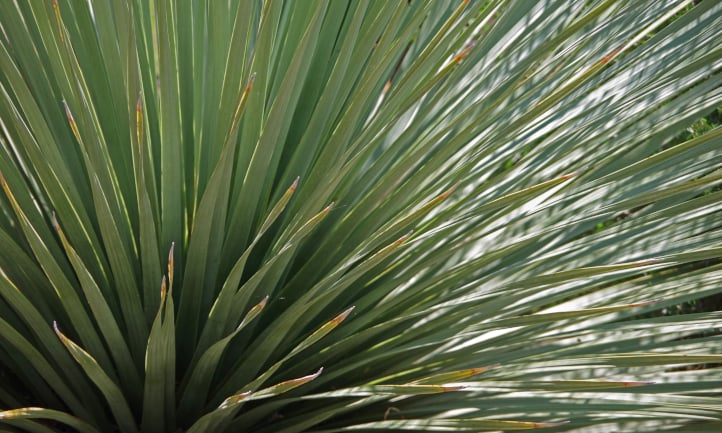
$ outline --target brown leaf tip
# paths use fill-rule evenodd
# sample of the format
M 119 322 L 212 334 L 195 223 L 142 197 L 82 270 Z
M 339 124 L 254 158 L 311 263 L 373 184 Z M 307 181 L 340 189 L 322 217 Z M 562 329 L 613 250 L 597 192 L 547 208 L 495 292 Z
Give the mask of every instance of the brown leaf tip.
M 233 406 L 239 403 L 246 398 L 251 394 L 251 391 L 246 391 L 246 392 L 235 394 L 227 398 L 223 401 L 219 407 L 220 408 L 226 408 L 230 406 Z
M 445 199 L 455 192 L 461 183 L 462 182 L 457 182 L 457 183 L 439 195 L 439 196 L 441 199 Z
M 402 245 L 405 241 L 409 239 L 413 233 L 413 230 L 410 231 L 402 236 L 393 243 L 394 246 L 398 246 Z
M 245 90 L 246 93 L 250 92 L 253 86 L 256 76 L 256 72 L 253 72 L 250 76 L 246 87 Z
M 331 202 L 328 206 L 321 211 L 322 214 L 327 215 L 332 210 L 335 205 L 335 202 Z
M 626 381 L 621 383 L 624 385 L 622 386 L 627 387 L 636 387 L 647 386 L 655 384 L 657 382 L 641 381 Z
M 346 310 L 338 315 L 333 319 L 330 321 L 335 325 L 337 325 L 344 321 L 348 316 L 355 308 L 355 306 L 352 306 Z
M 483 367 L 472 368 L 471 367 L 470 372 L 472 376 L 478 374 L 494 369 L 500 366 L 500 364 L 496 363 Z
M 66 115 L 69 121 L 74 124 L 75 122 L 74 118 L 72 114 L 68 104 L 67 104 L 66 100 L 62 100 L 63 105 L 66 113 Z
M 57 219 L 56 213 L 53 210 L 51 217 L 51 221 L 54 228 L 57 232 L 61 232 L 61 229 L 59 223 Z
M 634 307 L 638 307 L 651 305 L 656 303 L 662 300 L 662 298 L 654 298 L 656 299 L 647 300 L 629 304 L 629 306 Z
M 466 385 L 440 385 L 439 388 L 441 388 L 441 392 L 450 392 L 461 391 L 469 387 Z
M 663 262 L 664 261 L 660 258 L 652 258 L 650 259 L 642 260 L 634 262 L 630 262 L 631 265 L 642 266 L 644 266 L 656 264 Z
M 171 245 L 169 252 L 168 261 L 168 276 L 169 282 L 171 282 L 172 284 L 174 272 L 174 254 L 175 242 L 172 242 Z
M 568 421 L 562 421 L 560 422 L 536 422 L 532 423 L 534 428 L 548 428 L 561 426 L 566 424 L 570 422 Z
M 292 184 L 288 189 L 293 192 L 294 191 L 297 189 L 300 179 L 300 176 L 297 176 Z

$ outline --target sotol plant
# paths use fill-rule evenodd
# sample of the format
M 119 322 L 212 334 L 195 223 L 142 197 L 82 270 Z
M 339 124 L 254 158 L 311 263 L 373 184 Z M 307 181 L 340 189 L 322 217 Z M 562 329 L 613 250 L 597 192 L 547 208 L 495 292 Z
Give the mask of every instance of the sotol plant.
M 466 1 L 4 0 L 0 2 L 0 167 L 2 190 L 0 228 L 0 422 L 6 432 L 334 432 L 351 430 L 504 431 L 541 428 L 551 432 L 719 431 L 722 348 L 718 335 L 722 312 L 661 315 L 659 310 L 722 292 L 722 253 L 721 128 L 677 145 L 669 140 L 722 102 L 722 3 L 715 0 Z

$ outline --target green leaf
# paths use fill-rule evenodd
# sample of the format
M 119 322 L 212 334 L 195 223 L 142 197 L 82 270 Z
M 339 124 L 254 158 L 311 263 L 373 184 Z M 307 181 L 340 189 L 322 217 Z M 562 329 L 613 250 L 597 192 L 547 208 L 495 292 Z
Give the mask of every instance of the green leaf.
M 0 412 L 0 422 L 5 422 L 14 420 L 31 419 L 45 419 L 61 423 L 69 426 L 81 433 L 98 433 L 99 431 L 90 425 L 77 418 L 60 411 L 49 409 L 30 407 L 27 408 L 13 409 Z M 34 431 L 41 431 L 39 428 Z
M 104 396 L 108 403 L 121 432 L 126 433 L 131 433 L 139 431 L 138 430 L 127 402 L 118 386 L 104 371 L 94 358 L 76 344 L 67 338 L 58 328 L 57 324 L 54 322 L 54 330 L 60 340 L 88 376 L 98 388 Z

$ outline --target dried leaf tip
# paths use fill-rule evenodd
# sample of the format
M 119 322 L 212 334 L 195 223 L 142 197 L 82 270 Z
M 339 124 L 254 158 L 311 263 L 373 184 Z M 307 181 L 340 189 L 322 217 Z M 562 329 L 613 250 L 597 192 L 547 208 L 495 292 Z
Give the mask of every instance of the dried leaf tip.
M 624 46 L 625 45 L 620 45 L 603 58 L 600 62 L 603 65 L 608 63 L 614 59 L 622 50 Z
M 300 176 L 297 176 L 292 184 L 288 189 L 292 192 L 296 190 L 298 186 L 300 180 Z
M 637 303 L 630 303 L 629 306 L 632 307 L 638 307 L 651 305 L 656 303 L 663 299 L 661 298 L 656 298 L 650 300 L 635 302 Z
M 165 301 L 165 298 L 167 294 L 167 282 L 165 274 L 162 278 L 161 285 L 161 303 Z
M 461 182 L 458 182 L 452 186 L 448 189 L 440 194 L 439 198 L 443 200 L 447 198 L 456 191 L 456 189 L 460 186 Z
M 169 253 L 168 262 L 168 278 L 169 286 L 172 286 L 174 271 L 174 250 L 175 242 L 172 242 L 171 245 Z
M 256 72 L 253 72 L 250 76 L 248 82 L 244 91 L 245 92 L 247 93 L 250 92 L 253 86 L 256 76 Z
M 66 113 L 66 117 L 68 118 L 71 123 L 75 123 L 75 121 L 68 104 L 63 98 L 62 102 Z
M 261 312 L 265 307 L 266 306 L 269 299 L 269 296 L 265 296 L 260 302 L 252 307 L 248 314 L 251 315 L 257 314 Z M 246 320 L 245 318 L 244 321 Z
M 464 47 L 461 52 L 454 57 L 454 62 L 458 64 L 459 63 L 466 57 L 468 56 L 471 51 L 476 45 L 476 41 L 470 40 Z
M 413 233 L 413 230 L 410 231 L 402 236 L 393 243 L 394 246 L 399 246 L 405 242 Z
M 68 121 L 72 131 L 77 141 L 80 142 L 80 137 L 78 128 L 69 106 L 65 100 L 62 100 L 63 103 Z
M 324 208 L 321 212 L 321 214 L 326 215 L 332 210 L 335 205 L 335 202 L 332 202 Z
M 335 326 L 339 324 L 345 320 L 348 316 L 355 308 L 355 306 L 351 306 L 351 307 L 347 309 L 343 312 L 338 315 L 329 322 L 331 323 Z
M 548 428 L 561 426 L 566 424 L 570 422 L 568 421 L 563 421 L 559 422 L 532 422 L 533 428 Z
M 232 395 L 224 400 L 218 408 L 221 409 L 236 405 L 248 397 L 251 393 L 251 391 L 247 391 L 242 393 Z
M 324 367 L 320 367 L 318 371 L 317 372 L 307 376 L 302 377 L 296 380 L 307 382 L 313 380 L 322 374 Z
M 573 173 L 566 174 L 562 176 L 561 175 L 561 180 L 567 180 L 578 176 L 578 173 L 576 172 L 571 172 Z
M 649 259 L 632 262 L 630 262 L 630 265 L 637 266 L 644 266 L 656 264 L 663 262 L 664 261 L 660 258 L 653 258 Z
M 64 36 L 63 31 L 62 20 L 59 9 L 59 5 L 57 0 L 53 0 L 53 4 L 52 4 L 56 18 L 59 33 L 61 42 L 65 43 L 64 42 Z
M 497 368 L 502 364 L 496 363 L 495 364 L 491 364 L 487 366 L 483 367 L 479 367 L 473 368 L 470 369 L 471 376 L 473 376 L 493 369 Z
M 641 381 L 624 381 L 622 383 L 624 387 L 637 387 L 653 385 L 657 382 Z
M 443 392 L 449 392 L 460 391 L 465 389 L 469 387 L 466 385 L 440 385 L 439 387 L 442 393 Z
M 53 228 L 57 231 L 61 230 L 60 229 L 55 212 L 53 211 L 51 215 L 51 222 L 53 226 Z

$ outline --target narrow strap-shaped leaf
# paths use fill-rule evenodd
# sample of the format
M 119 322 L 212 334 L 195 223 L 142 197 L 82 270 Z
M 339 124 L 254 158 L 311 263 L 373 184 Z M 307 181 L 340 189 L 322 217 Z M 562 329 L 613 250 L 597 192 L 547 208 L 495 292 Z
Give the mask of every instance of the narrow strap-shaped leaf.
M 466 430 L 474 430 L 491 431 L 496 430 L 509 431 L 539 429 L 544 428 L 557 427 L 566 423 L 562 422 L 541 422 L 519 421 L 496 420 L 490 419 L 458 419 L 448 418 L 446 419 L 418 420 L 393 420 L 379 421 L 353 425 L 343 428 L 342 431 L 365 430 L 404 430 L 437 431 L 445 431 L 461 429 Z
M 183 392 L 178 406 L 178 411 L 181 422 L 186 422 L 195 418 L 203 408 L 211 383 L 212 378 L 215 373 L 222 355 L 227 346 L 235 335 L 236 335 L 260 314 L 268 301 L 268 296 L 249 311 L 241 322 L 232 333 L 210 346 L 203 354 L 197 363 L 192 365 L 190 376 L 186 384 L 182 385 Z
M 143 409 L 141 427 L 141 431 L 172 431 L 176 426 L 176 400 L 175 396 L 176 382 L 176 342 L 174 305 L 172 296 L 174 265 L 174 246 L 172 246 L 169 254 L 167 278 L 163 275 L 160 291 L 160 305 L 154 321 L 153 321 L 148 339 L 145 358 L 145 383 L 143 389 Z
M 247 376 L 247 372 L 242 369 L 245 368 L 243 365 L 234 372 L 228 380 L 226 384 L 217 395 L 230 394 L 234 391 L 226 391 L 233 388 L 245 390 L 255 391 L 283 366 L 292 357 L 302 351 L 305 350 L 320 340 L 346 319 L 353 309 L 353 306 L 324 324 L 313 333 L 298 344 L 287 354 L 280 360 L 264 371 L 253 380 L 246 384 L 239 386 L 235 384 L 240 380 L 236 377 L 242 377 Z M 258 372 L 258 367 L 253 370 Z
M 241 280 L 248 259 L 254 247 L 266 232 L 281 214 L 290 200 L 297 187 L 299 179 L 297 178 L 294 182 L 286 191 L 279 201 L 272 209 L 253 240 L 233 266 L 228 275 L 209 313 L 208 318 L 201 334 L 198 345 L 196 349 L 196 353 L 207 348 L 210 341 L 214 341 L 220 338 L 223 330 L 228 326 L 228 319 L 231 312 L 233 303 L 231 301 L 235 294 L 239 289 L 237 287 Z
M 20 334 L 15 328 L 11 326 L 4 320 L 0 317 L 0 331 L 9 347 L 25 356 L 29 363 L 48 384 L 63 400 L 71 410 L 75 411 L 80 416 L 86 416 L 86 409 L 70 387 L 66 384 L 61 376 L 53 367 L 49 361 L 34 345 Z M 4 289 L 4 284 L 0 282 L 0 292 L 5 297 Z
M 483 373 L 497 367 L 497 364 L 485 367 L 480 367 L 462 370 L 440 373 L 409 382 L 409 384 L 419 385 L 432 384 L 440 384 L 460 381 Z
M 244 110 L 253 86 L 254 77 L 251 77 L 244 91 L 239 98 L 231 127 L 225 138 L 219 160 L 210 177 L 207 188 L 200 200 L 195 221 L 193 225 L 187 255 L 188 260 L 183 277 L 183 287 L 187 289 L 180 294 L 178 317 L 178 329 L 185 337 L 179 343 L 180 365 L 187 365 L 202 326 L 201 315 L 206 315 L 216 294 L 211 288 L 215 285 L 225 236 L 222 228 L 225 224 L 227 214 L 233 163 L 236 153 L 235 144 Z
M 130 354 L 127 343 L 99 287 L 72 246 L 68 242 L 57 220 L 53 218 L 54 226 L 79 279 L 85 297 L 99 327 L 109 347 L 116 367 L 123 378 L 122 385 L 128 394 L 137 398 L 140 397 L 141 381 Z
M 104 396 L 109 407 L 122 433 L 134 433 L 138 432 L 132 413 L 125 398 L 117 385 L 107 374 L 93 357 L 65 336 L 58 328 L 57 324 L 54 323 L 55 332 L 58 337 L 88 376 L 95 384 Z
M 323 369 L 321 367 L 316 373 L 299 378 L 285 381 L 264 389 L 260 390 L 255 393 L 250 391 L 233 395 L 225 399 L 218 408 L 200 419 L 188 430 L 188 433 L 198 433 L 208 431 L 222 431 L 224 427 L 230 424 L 232 418 L 244 402 L 256 399 L 263 399 L 279 395 L 298 387 L 315 379 L 322 373 Z
M 33 419 L 54 421 L 71 427 L 81 433 L 100 433 L 97 429 L 80 419 L 61 411 L 36 407 L 30 407 L 26 408 L 14 409 L 0 412 L 0 422 L 7 420 Z
M 46 244 L 46 240 L 42 239 L 25 215 L 25 213 L 20 207 L 9 188 L 3 176 L 0 173 L 0 183 L 14 210 L 33 251 L 45 273 L 53 284 L 59 299 L 73 324 L 81 339 L 98 358 L 105 368 L 110 368 L 112 364 L 102 343 L 79 296 L 75 288 L 65 275 Z

